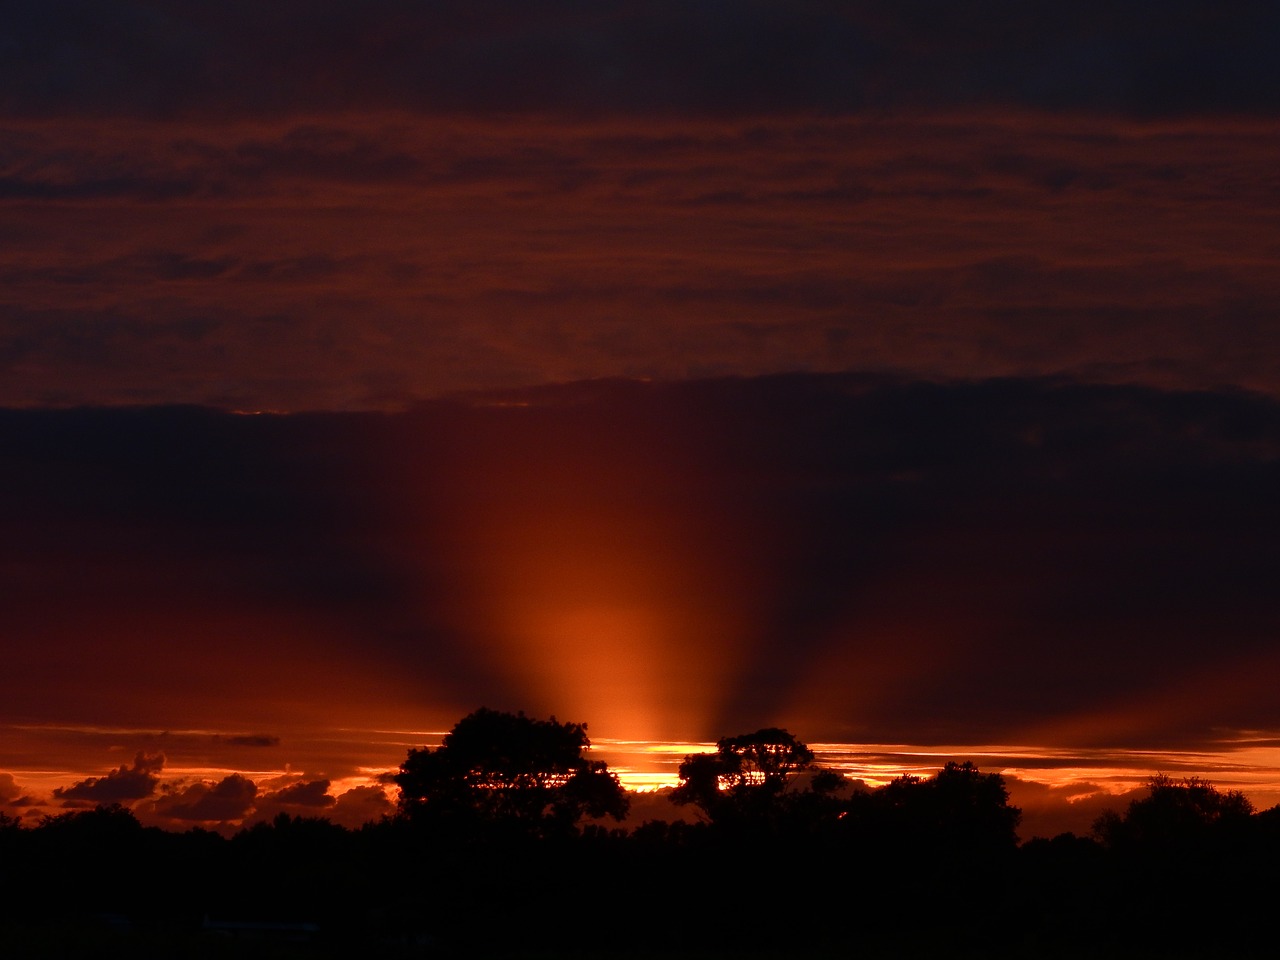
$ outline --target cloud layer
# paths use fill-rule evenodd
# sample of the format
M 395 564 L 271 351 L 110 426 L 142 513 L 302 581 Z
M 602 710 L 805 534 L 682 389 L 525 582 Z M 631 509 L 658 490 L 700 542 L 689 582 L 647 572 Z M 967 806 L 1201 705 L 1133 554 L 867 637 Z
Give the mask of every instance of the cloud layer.
M 1274 241 L 1280 137 L 1269 122 L 1204 118 L 1163 124 L 1019 114 L 637 122 L 487 121 L 380 114 L 212 124 L 78 121 L 6 124 L 7 162 L 0 166 L 0 370 L 0 404 L 11 406 L 189 402 L 234 409 L 394 409 L 450 391 L 617 375 L 672 377 L 878 368 L 923 376 L 1070 375 L 1106 382 L 1280 390 L 1274 307 L 1280 300 L 1280 250 Z
M 870 369 L 970 378 L 1056 374 L 1167 386 L 1278 389 L 1276 329 L 1280 71 L 1272 49 L 1280 14 L 1265 2 L 1012 3 L 718 2 L 487 4 L 405 2 L 221 4 L 60 1 L 8 10 L 0 68 L 0 406 L 192 402 L 232 409 L 396 409 L 446 392 L 608 376 L 676 377 Z

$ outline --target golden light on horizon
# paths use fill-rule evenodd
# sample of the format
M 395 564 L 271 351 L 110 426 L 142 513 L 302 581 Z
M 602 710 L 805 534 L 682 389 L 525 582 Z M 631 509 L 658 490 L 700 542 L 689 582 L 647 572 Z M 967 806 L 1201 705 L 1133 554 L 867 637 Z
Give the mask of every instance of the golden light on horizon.
M 676 786 L 679 782 L 678 769 L 684 757 L 692 754 L 716 751 L 716 744 L 707 742 L 657 742 L 638 740 L 603 739 L 592 743 L 592 751 L 596 756 L 605 759 L 624 787 L 637 792 L 649 792 Z
M 1240 731 L 1194 750 L 1047 747 L 1024 743 L 942 744 L 810 742 L 818 764 L 876 789 L 903 775 L 933 777 L 949 760 L 972 760 L 983 772 L 1003 774 L 1014 804 L 1025 809 L 1023 839 L 1068 830 L 1085 834 L 1101 810 L 1122 808 L 1157 773 L 1206 779 L 1221 790 L 1242 790 L 1260 811 L 1280 802 L 1280 749 L 1266 731 Z M 210 786 L 235 773 L 257 783 L 258 796 L 249 818 L 273 815 L 276 793 L 294 784 L 326 779 L 332 804 L 285 808 L 306 816 L 334 816 L 351 826 L 364 811 L 376 818 L 375 796 L 395 802 L 395 786 L 386 782 L 412 746 L 437 747 L 444 732 L 428 730 L 353 729 L 349 727 L 293 736 L 258 763 L 242 761 L 227 737 L 207 731 L 185 731 L 165 748 L 173 750 L 157 777 L 155 793 L 133 805 L 147 823 L 167 823 L 154 801 L 199 783 Z M 85 737 L 83 768 L 74 769 L 16 765 L 10 770 L 16 788 L 37 801 L 19 811 L 27 819 L 74 810 L 83 804 L 63 804 L 52 791 L 128 765 L 134 753 L 119 746 L 103 747 L 124 730 L 51 730 L 67 748 Z M 593 738 L 589 756 L 606 762 L 626 789 L 648 796 L 677 786 L 679 765 L 686 755 L 713 752 L 716 744 L 707 741 L 626 739 L 601 736 Z M 634 820 L 687 816 L 689 811 L 667 805 L 659 795 L 638 805 Z M 363 787 L 373 792 L 353 795 L 337 807 L 338 798 Z M 211 744 L 230 753 L 204 759 Z M 183 828 L 186 821 L 173 821 L 168 827 Z M 242 756 L 251 761 L 259 747 Z

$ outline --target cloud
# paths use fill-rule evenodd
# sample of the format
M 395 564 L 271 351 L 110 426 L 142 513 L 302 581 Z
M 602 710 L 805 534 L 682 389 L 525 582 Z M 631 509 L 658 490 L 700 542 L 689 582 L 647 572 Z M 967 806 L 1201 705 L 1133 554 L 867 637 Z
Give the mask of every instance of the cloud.
M 0 325 L 0 404 L 60 406 L 180 402 L 234 409 L 401 409 L 444 392 L 621 375 L 669 378 L 853 369 L 901 370 L 922 378 L 1057 375 L 1195 388 L 1280 389 L 1280 352 L 1270 310 L 1280 291 L 1270 227 L 1276 215 L 1271 173 L 1280 135 L 1265 122 L 1200 116 L 1167 124 L 1009 112 L 908 116 L 783 116 L 709 120 L 419 118 L 391 112 L 268 121 L 3 123 L 15 178 L 48 200 L 1 199 L 0 280 L 5 305 Z M 410 211 L 433 210 L 428 231 Z
M 0 804 L 12 804 L 17 802 L 23 795 L 23 790 L 16 782 L 12 774 L 6 773 L 0 773 Z
M 159 782 L 158 773 L 164 768 L 165 754 L 149 754 L 138 752 L 132 766 L 123 765 L 102 777 L 90 777 L 65 788 L 55 788 L 53 794 L 55 798 L 68 801 L 87 801 L 100 804 L 119 803 L 143 799 L 153 795 Z
M 329 792 L 331 781 L 326 778 L 311 780 L 293 777 L 286 777 L 277 779 L 285 785 L 273 791 L 260 793 L 255 802 L 255 807 L 250 823 L 262 822 L 271 820 L 281 813 L 297 816 L 318 816 L 329 817 L 338 802 Z
M 1010 794 L 1010 803 L 1023 811 L 1018 833 L 1023 841 L 1036 837 L 1051 838 L 1063 833 L 1073 833 L 1079 836 L 1090 836 L 1095 821 L 1107 811 L 1123 812 L 1131 801 L 1145 795 L 1147 788 L 1141 787 L 1113 793 L 1102 785 L 1078 782 L 1062 787 L 1006 776 L 1005 780 Z
M 682 822 L 698 822 L 700 816 L 697 810 L 689 805 L 679 806 L 671 802 L 670 798 L 673 788 L 668 787 L 655 790 L 629 792 L 630 807 L 623 825 L 625 829 L 633 829 L 649 821 Z
M 337 801 L 328 793 L 331 781 L 325 778 L 312 781 L 299 781 L 265 797 L 264 800 L 272 801 L 279 804 L 320 808 L 333 806 Z
M 353 829 L 365 823 L 376 821 L 394 812 L 394 806 L 381 786 L 364 786 L 353 788 L 339 795 L 334 806 L 324 815 L 334 822 Z
M 336 796 L 330 793 L 332 782 L 324 778 L 315 780 L 299 779 L 281 789 L 261 796 L 257 799 L 254 812 L 248 823 L 269 822 L 282 813 L 292 816 L 321 817 L 337 824 L 353 829 L 394 812 L 394 806 L 383 786 L 363 786 L 350 789 Z
M 238 773 L 233 773 L 214 783 L 199 782 L 179 789 L 175 792 L 157 798 L 152 808 L 157 817 L 186 821 L 215 822 L 238 821 L 252 812 L 257 794 L 257 784 Z
M 280 737 L 270 735 L 257 734 L 253 735 L 239 735 L 222 737 L 226 743 L 235 746 L 258 747 L 275 747 L 280 745 Z

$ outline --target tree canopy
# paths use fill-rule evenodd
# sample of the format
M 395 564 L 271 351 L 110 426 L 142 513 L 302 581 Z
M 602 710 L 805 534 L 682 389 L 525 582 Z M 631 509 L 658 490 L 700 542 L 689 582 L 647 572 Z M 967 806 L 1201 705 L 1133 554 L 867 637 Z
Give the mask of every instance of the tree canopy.
M 910 775 L 900 776 L 883 787 L 859 796 L 853 821 L 875 830 L 881 838 L 901 847 L 942 856 L 966 857 L 1012 851 L 1017 845 L 1017 830 L 1022 810 L 1009 804 L 1009 794 L 1003 777 L 997 773 L 984 773 L 971 762 L 949 761 L 935 776 L 925 779 Z
M 584 817 L 624 817 L 629 806 L 625 791 L 603 761 L 590 760 L 583 754 L 590 746 L 585 724 L 542 720 L 481 707 L 458 722 L 437 749 L 411 749 L 394 780 L 401 789 L 400 810 L 407 818 L 425 820 L 440 818 L 512 825 L 537 834 L 571 829 Z
M 784 729 L 773 727 L 718 740 L 716 752 L 686 756 L 679 768 L 680 785 L 672 792 L 671 801 L 679 805 L 694 804 L 713 821 L 753 819 L 757 820 L 776 817 L 786 805 L 782 798 L 798 774 L 813 769 L 814 754 L 808 746 Z M 815 776 L 813 786 L 828 793 L 842 782 L 839 777 L 828 773 L 824 776 Z
M 1201 842 L 1246 824 L 1255 810 L 1245 794 L 1237 790 L 1221 791 L 1207 781 L 1196 777 L 1176 781 L 1167 775 L 1158 774 L 1148 780 L 1148 795 L 1131 802 L 1122 816 L 1110 810 L 1094 823 L 1094 833 L 1108 847 L 1123 849 L 1152 846 L 1165 846 Z

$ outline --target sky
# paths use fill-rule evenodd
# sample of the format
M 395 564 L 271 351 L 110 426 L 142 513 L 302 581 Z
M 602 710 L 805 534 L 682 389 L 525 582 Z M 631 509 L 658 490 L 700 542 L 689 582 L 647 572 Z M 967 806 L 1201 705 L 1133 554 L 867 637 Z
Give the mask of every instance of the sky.
M 31 817 L 115 799 L 162 826 L 233 825 L 287 810 L 355 823 L 389 809 L 383 773 L 480 704 L 587 722 L 597 749 L 635 785 L 667 781 L 684 750 L 760 726 L 783 725 L 868 783 L 970 757 L 1008 776 L 1032 830 L 1079 829 L 1158 769 L 1245 788 L 1260 806 L 1280 802 L 1280 716 L 1274 571 L 1280 568 L 1280 60 L 1280 12 L 1273 3 L 569 2 L 181 3 L 4 3 L 0 41 L 0 586 L 0 807 Z

